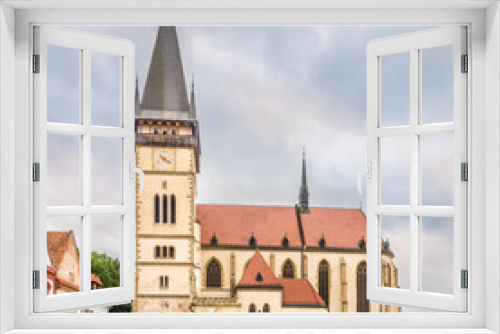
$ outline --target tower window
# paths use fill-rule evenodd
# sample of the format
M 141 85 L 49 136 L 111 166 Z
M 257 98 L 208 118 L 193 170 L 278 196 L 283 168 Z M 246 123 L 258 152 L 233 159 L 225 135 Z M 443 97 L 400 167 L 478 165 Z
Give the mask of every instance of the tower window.
M 175 195 L 172 195 L 171 198 L 171 224 L 175 224 L 176 222 L 176 199 Z
M 163 246 L 163 258 L 167 258 L 168 254 L 167 253 L 167 246 Z
M 170 246 L 169 249 L 169 254 L 170 258 L 174 259 L 175 257 L 175 248 L 172 246 Z
M 168 199 L 167 195 L 163 195 L 163 222 L 164 224 L 168 223 Z
M 155 256 L 156 258 L 160 257 L 160 246 L 156 246 L 155 249 Z
M 160 276 L 159 281 L 160 288 L 168 288 L 169 284 L 169 277 L 167 276 Z
M 158 194 L 156 194 L 154 198 L 154 215 L 155 223 L 159 223 L 160 219 L 160 198 Z

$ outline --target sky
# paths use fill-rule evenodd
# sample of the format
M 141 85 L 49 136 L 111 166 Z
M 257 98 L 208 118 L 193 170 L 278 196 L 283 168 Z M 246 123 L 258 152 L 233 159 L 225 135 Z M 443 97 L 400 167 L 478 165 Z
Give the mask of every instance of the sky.
M 366 45 L 372 40 L 431 28 L 428 27 L 307 26 L 217 27 L 178 27 L 186 80 L 189 90 L 194 76 L 197 109 L 201 135 L 201 171 L 198 177 L 197 203 L 267 204 L 292 206 L 297 202 L 300 179 L 302 148 L 306 150 L 310 206 L 360 207 L 367 199 L 356 191 L 356 176 L 359 169 L 366 166 Z M 422 50 L 422 123 L 453 121 L 453 75 L 450 65 L 452 46 Z M 423 289 L 427 291 L 451 293 L 453 222 L 446 218 L 426 218 L 422 225 Z M 453 205 L 451 173 L 453 134 L 422 136 L 422 200 L 424 205 Z M 49 54 L 49 122 L 78 122 L 78 56 L 73 50 L 53 49 Z M 409 58 L 407 53 L 382 57 L 382 126 L 404 125 L 409 123 Z M 69 205 L 79 201 L 75 178 L 78 168 L 75 152 L 78 148 L 77 140 L 69 138 L 48 138 L 49 160 L 48 200 L 50 205 Z M 409 204 L 409 137 L 382 138 L 382 204 Z M 92 55 L 92 124 L 115 126 L 119 120 L 116 87 L 119 78 L 117 60 L 112 56 Z M 114 204 L 120 199 L 117 147 L 121 144 L 100 138 L 100 144 L 92 144 L 93 204 Z M 71 27 L 75 29 L 131 40 L 135 44 L 137 78 L 142 93 L 156 35 L 157 27 Z M 409 234 L 408 217 L 382 217 L 382 235 L 389 239 L 400 274 L 400 284 L 403 289 L 409 285 L 408 269 Z M 119 242 L 114 229 L 101 223 L 102 231 L 93 243 L 95 249 L 116 256 Z

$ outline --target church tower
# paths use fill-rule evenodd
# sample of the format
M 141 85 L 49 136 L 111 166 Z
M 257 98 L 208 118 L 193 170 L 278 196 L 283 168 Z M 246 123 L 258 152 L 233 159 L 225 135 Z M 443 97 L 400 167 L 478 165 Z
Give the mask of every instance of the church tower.
M 137 195 L 136 258 L 136 295 L 133 304 L 133 312 L 189 312 L 192 298 L 200 293 L 200 227 L 195 218 L 196 175 L 199 171 L 200 159 L 199 130 L 196 114 L 193 89 L 189 102 L 185 81 L 177 34 L 175 27 L 159 27 L 144 90 L 142 102 L 136 101 L 136 165 L 145 172 L 145 185 L 143 195 Z M 140 99 L 137 92 L 136 99 Z

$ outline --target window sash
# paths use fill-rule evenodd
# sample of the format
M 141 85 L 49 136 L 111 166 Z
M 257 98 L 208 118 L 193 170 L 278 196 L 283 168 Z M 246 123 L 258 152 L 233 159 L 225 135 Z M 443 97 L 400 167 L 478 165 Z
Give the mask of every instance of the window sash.
M 467 182 L 462 182 L 460 176 L 460 164 L 467 161 L 467 75 L 461 74 L 461 54 L 467 54 L 466 27 L 453 26 L 391 37 L 370 42 L 367 48 L 367 144 L 368 159 L 372 169 L 372 177 L 367 180 L 367 231 L 368 235 L 367 252 L 368 264 L 367 293 L 371 302 L 391 305 L 463 312 L 467 310 L 467 290 L 461 288 L 461 269 L 467 269 Z M 454 123 L 419 124 L 420 102 L 420 85 L 421 71 L 419 61 L 419 50 L 452 44 L 454 47 Z M 419 219 L 426 216 L 454 218 L 453 277 L 453 296 L 419 291 L 419 279 L 421 272 L 419 256 L 420 252 Z M 419 198 L 421 173 L 419 165 L 420 161 L 419 135 L 424 134 L 454 132 L 453 184 L 454 190 L 454 207 L 444 206 L 424 206 L 419 204 Z M 380 219 L 382 215 L 404 215 L 410 217 L 410 290 L 387 288 L 381 285 Z M 380 77 L 380 57 L 396 53 L 409 52 L 410 56 L 410 122 L 408 126 L 389 127 L 381 128 Z M 410 205 L 380 205 L 380 138 L 398 136 L 410 137 Z
M 133 101 L 134 93 L 134 45 L 129 41 L 60 28 L 37 26 L 34 30 L 34 54 L 40 54 L 40 72 L 33 75 L 34 91 L 34 161 L 40 163 L 40 181 L 33 184 L 34 200 L 34 245 L 35 255 L 32 268 L 40 272 L 40 289 L 33 289 L 34 299 L 34 312 L 66 311 L 127 302 L 134 298 L 134 270 L 133 266 L 135 253 L 134 245 L 135 235 L 135 184 L 129 173 L 129 162 L 135 162 L 134 146 L 135 142 Z M 46 218 L 56 216 L 76 216 L 81 218 L 81 230 L 82 250 L 80 254 L 80 291 L 66 294 L 47 296 L 45 287 L 47 283 L 47 239 Z M 81 125 L 47 123 L 47 48 L 49 44 L 80 50 L 80 110 Z M 81 205 L 75 206 L 47 207 L 46 200 L 47 164 L 47 134 L 71 134 L 80 136 L 80 163 Z M 117 128 L 92 126 L 90 117 L 91 113 L 90 105 L 91 51 L 121 56 L 121 126 Z M 98 290 L 91 290 L 91 218 L 92 214 L 107 215 L 121 215 L 122 232 L 120 276 L 121 287 Z M 120 138 L 122 142 L 121 162 L 122 170 L 122 205 L 91 205 L 91 136 Z

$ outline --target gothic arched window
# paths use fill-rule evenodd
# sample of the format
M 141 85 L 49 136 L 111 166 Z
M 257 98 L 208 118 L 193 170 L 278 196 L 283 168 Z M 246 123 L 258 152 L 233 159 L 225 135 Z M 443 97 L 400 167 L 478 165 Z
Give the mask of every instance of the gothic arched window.
M 265 303 L 263 307 L 263 312 L 265 313 L 269 313 L 270 311 L 270 307 L 268 303 Z
M 285 278 L 294 278 L 295 276 L 294 267 L 293 262 L 289 259 L 287 259 L 283 266 L 282 273 L 282 277 Z
M 154 215 L 155 223 L 159 223 L 160 219 L 160 198 L 158 194 L 157 193 L 154 197 Z
M 175 224 L 176 222 L 176 199 L 175 195 L 172 195 L 171 198 L 171 224 Z
M 167 258 L 168 257 L 167 246 L 163 246 L 163 253 L 162 257 L 165 258 Z
M 167 195 L 163 195 L 163 219 L 162 219 L 164 224 L 168 223 L 168 199 Z
M 365 260 L 358 265 L 357 270 L 357 312 L 369 312 L 369 302 L 367 298 L 366 290 L 367 284 L 367 265 Z
M 256 308 L 255 304 L 251 303 L 253 304 L 250 304 L 249 308 L 249 312 L 254 313 L 256 312 Z
M 155 249 L 155 256 L 156 258 L 160 257 L 160 246 L 156 246 Z
M 222 270 L 221 266 L 217 260 L 216 259 L 212 259 L 208 264 L 206 268 L 206 286 L 209 287 L 221 287 L 221 278 Z
M 175 248 L 172 246 L 170 246 L 169 249 L 169 257 L 173 259 L 174 257 L 175 259 Z
M 327 261 L 326 260 L 322 260 L 319 265 L 318 269 L 319 289 L 319 293 L 323 300 L 325 301 L 326 305 L 329 305 L 329 265 Z

